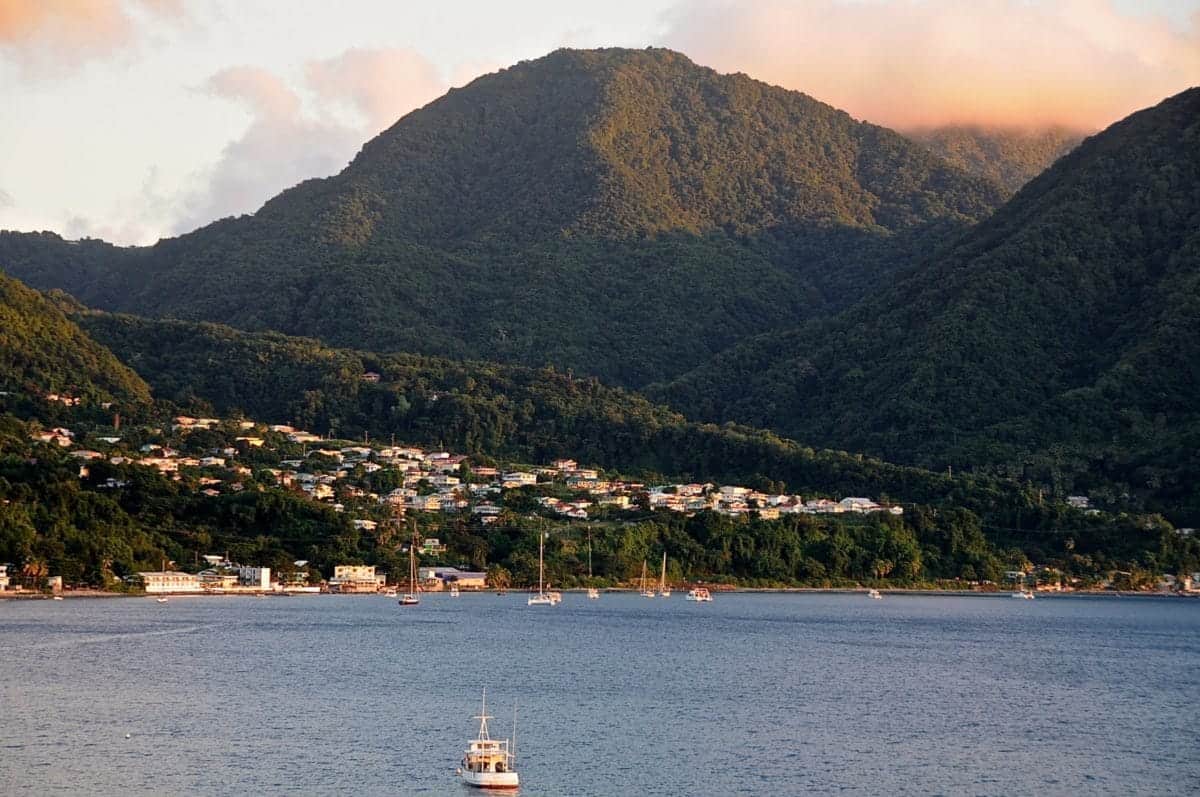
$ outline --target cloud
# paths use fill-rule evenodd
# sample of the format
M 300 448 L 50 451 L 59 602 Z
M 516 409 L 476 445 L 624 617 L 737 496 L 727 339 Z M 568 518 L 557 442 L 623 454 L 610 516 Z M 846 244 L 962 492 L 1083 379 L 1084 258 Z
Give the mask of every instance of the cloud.
M 0 0 L 0 54 L 16 63 L 26 76 L 51 76 L 64 74 L 90 60 L 109 56 L 132 47 L 141 36 L 146 22 L 155 19 L 181 19 L 186 15 L 178 0 Z
M 367 127 L 377 133 L 394 123 L 400 115 L 426 104 L 442 94 L 446 88 L 446 82 L 433 64 L 418 53 L 405 49 L 351 49 L 332 59 L 311 62 L 305 67 L 308 85 L 324 103 L 350 105 L 365 118 Z
M 201 186 L 176 202 L 179 212 L 171 228 L 182 233 L 218 218 L 253 212 L 275 194 L 305 179 L 330 175 L 346 165 L 365 141 L 409 111 L 435 98 L 447 85 L 428 61 L 409 50 L 350 50 L 332 59 L 309 62 L 304 68 L 305 81 L 295 88 L 270 71 L 253 67 L 233 67 L 214 74 L 202 88 L 211 94 L 244 105 L 252 119 L 243 133 L 225 146 L 217 162 L 197 178 Z M 353 118 L 346 119 L 347 108 Z
M 867 120 L 903 129 L 951 123 L 1020 126 L 1062 125 L 1093 130 L 1200 82 L 1200 21 L 1188 31 L 1177 30 L 1162 16 L 1122 14 L 1110 0 L 1064 0 L 1055 3 L 1024 0 L 891 0 L 787 2 L 783 0 L 701 0 L 677 6 L 667 13 L 664 43 L 722 71 L 741 71 L 765 81 L 807 93 Z

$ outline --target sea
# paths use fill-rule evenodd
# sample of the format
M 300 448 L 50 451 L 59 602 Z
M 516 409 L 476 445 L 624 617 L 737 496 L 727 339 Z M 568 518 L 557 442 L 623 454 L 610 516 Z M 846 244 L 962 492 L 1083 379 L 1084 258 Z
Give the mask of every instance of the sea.
M 1200 781 L 1200 600 L 1159 598 L 891 595 L 875 602 L 860 594 L 717 594 L 711 604 L 609 593 L 594 601 L 570 592 L 559 607 L 528 607 L 525 594 L 427 594 L 416 608 L 382 596 L 174 597 L 165 605 L 148 598 L 0 601 L 0 794 L 243 794 L 466 795 L 454 772 L 468 739 L 475 737 L 484 689 L 493 737 L 515 738 L 522 795 L 1137 794 L 1190 792 Z

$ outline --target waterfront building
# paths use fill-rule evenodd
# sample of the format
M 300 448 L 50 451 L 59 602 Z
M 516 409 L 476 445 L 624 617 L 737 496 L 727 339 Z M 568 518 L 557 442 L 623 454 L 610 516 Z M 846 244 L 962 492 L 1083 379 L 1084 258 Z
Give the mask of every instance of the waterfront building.
M 164 593 L 178 593 L 199 592 L 201 588 L 201 581 L 198 575 L 174 571 L 149 571 L 137 573 L 141 580 L 147 593 L 159 594 Z
M 363 565 L 336 565 L 334 575 L 329 584 L 330 589 L 336 592 L 347 593 L 376 592 L 386 584 L 386 574 L 377 574 L 375 566 Z

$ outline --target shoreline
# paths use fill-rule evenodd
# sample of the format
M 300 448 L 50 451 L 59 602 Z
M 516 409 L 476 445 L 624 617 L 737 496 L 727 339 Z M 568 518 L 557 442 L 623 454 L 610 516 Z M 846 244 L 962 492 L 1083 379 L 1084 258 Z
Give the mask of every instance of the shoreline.
M 228 593 L 185 592 L 175 593 L 132 593 L 88 589 L 65 591 L 53 594 L 26 592 L 0 592 L 0 600 L 51 600 L 56 597 L 75 599 L 156 598 L 305 597 L 318 596 L 353 597 L 381 597 L 384 593 L 290 593 L 262 592 Z M 717 595 L 741 594 L 745 595 L 866 594 L 871 587 L 777 587 L 773 588 L 709 587 Z M 1190 593 L 1147 591 L 1081 590 L 1065 591 L 1034 591 L 1037 597 L 1178 598 L 1200 599 L 1200 591 Z M 875 587 L 883 595 L 912 596 L 983 597 L 1010 597 L 1012 590 L 990 590 L 936 589 Z M 600 588 L 601 594 L 639 594 L 639 588 Z M 498 589 L 464 590 L 462 594 L 498 594 Z M 557 590 L 564 593 L 584 594 L 588 588 L 569 588 Z M 505 593 L 524 594 L 530 590 L 509 588 Z M 687 587 L 672 589 L 681 594 L 686 593 Z M 443 591 L 434 591 L 425 594 L 436 595 Z

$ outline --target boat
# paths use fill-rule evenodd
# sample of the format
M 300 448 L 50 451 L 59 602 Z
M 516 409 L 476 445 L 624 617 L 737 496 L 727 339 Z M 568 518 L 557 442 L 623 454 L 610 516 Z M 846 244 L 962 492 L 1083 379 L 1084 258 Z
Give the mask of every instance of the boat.
M 510 740 L 491 739 L 488 730 L 488 720 L 493 718 L 486 714 L 486 690 L 484 690 L 482 713 L 473 718 L 481 721 L 478 737 L 470 741 L 456 772 L 468 786 L 488 790 L 515 790 L 519 788 L 519 777 L 515 767 L 515 752 L 516 720 L 514 707 L 513 741 L 510 747 Z
M 587 598 L 593 600 L 599 599 L 600 595 L 599 590 L 594 587 L 590 587 L 587 591 Z
M 52 597 L 52 600 L 56 601 L 60 601 L 64 600 L 63 596 L 56 595 Z
M 667 555 L 664 550 L 660 577 L 659 594 L 662 597 L 670 597 L 671 591 L 666 584 L 666 577 Z
M 167 603 L 168 602 L 168 598 L 164 596 L 156 598 L 156 603 L 163 604 Z
M 646 584 L 646 563 L 644 559 L 643 563 L 643 567 L 641 579 L 641 589 L 640 593 L 642 597 L 653 598 L 655 597 L 655 592 L 651 589 L 647 589 Z
M 701 587 L 696 587 L 688 591 L 686 596 L 686 600 L 696 602 L 712 602 L 713 599 L 708 589 Z
M 1011 597 L 1016 598 L 1022 599 L 1031 600 L 1035 597 L 1033 593 L 1024 589 L 1021 589 L 1011 594 Z
M 870 599 L 877 600 L 881 600 L 882 596 L 878 589 L 872 588 L 868 590 L 867 595 Z
M 398 591 L 394 588 L 389 588 L 385 590 L 385 597 L 397 597 Z
M 418 605 L 420 601 L 417 584 L 417 579 L 416 548 L 418 543 L 416 530 L 414 525 L 412 540 L 410 544 L 410 557 L 409 591 L 402 595 L 398 601 L 398 605 L 405 606 Z
M 539 575 L 538 588 L 537 592 L 529 597 L 526 604 L 530 606 L 543 605 L 556 605 L 561 599 L 561 595 L 556 599 L 554 595 L 546 592 L 544 585 L 544 532 L 539 531 Z
M 457 585 L 451 585 L 449 592 L 450 598 L 458 598 L 460 595 L 460 591 Z

